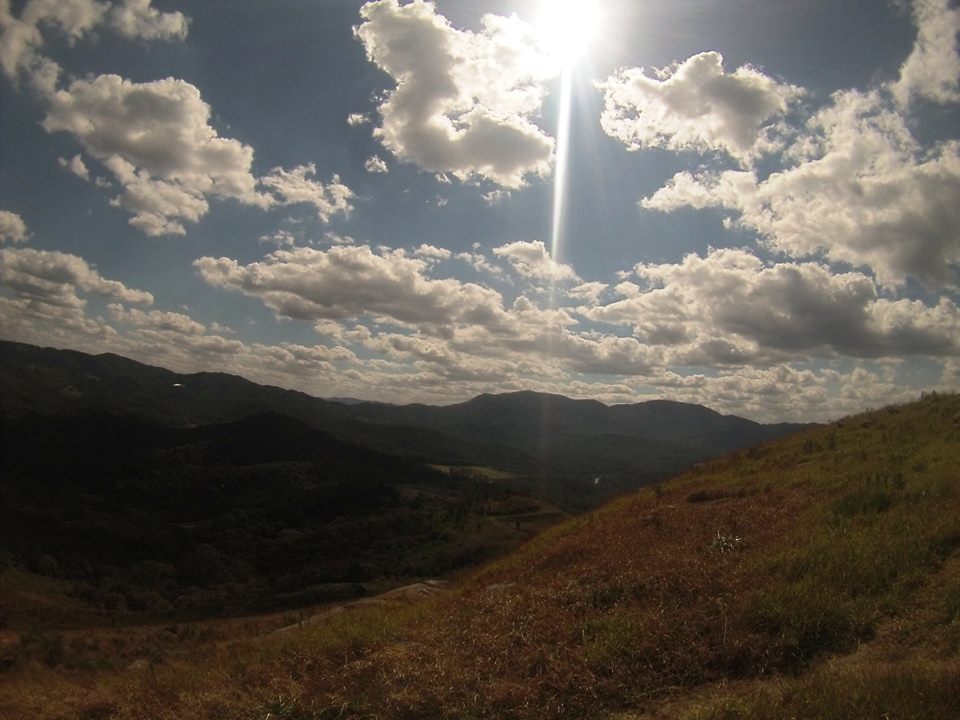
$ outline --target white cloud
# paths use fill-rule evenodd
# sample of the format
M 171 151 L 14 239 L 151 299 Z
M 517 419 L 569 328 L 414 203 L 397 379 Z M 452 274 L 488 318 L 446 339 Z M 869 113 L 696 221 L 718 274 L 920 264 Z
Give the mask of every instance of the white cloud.
M 960 143 L 953 140 L 925 150 L 912 138 L 905 118 L 886 107 L 879 93 L 862 94 L 850 91 L 836 94 L 830 103 L 807 122 L 810 135 L 797 141 L 802 153 L 799 164 L 760 180 L 751 172 L 704 173 L 700 177 L 680 172 L 665 187 L 640 203 L 644 208 L 666 211 L 687 207 L 723 206 L 739 213 L 738 224 L 761 234 L 772 248 L 795 257 L 811 257 L 823 252 L 832 261 L 870 267 L 884 286 L 893 287 L 911 277 L 932 288 L 957 285 L 960 259 L 960 152 Z
M 769 368 L 746 368 L 714 374 L 679 374 L 667 371 L 648 379 L 645 384 L 656 389 L 656 397 L 678 401 L 703 404 L 721 412 L 735 414 L 762 421 L 829 421 L 848 414 L 861 411 L 866 407 L 874 407 L 916 399 L 917 389 L 898 382 L 891 367 L 865 360 L 842 372 L 832 368 L 812 368 L 787 364 Z
M 202 258 L 194 263 L 207 283 L 256 297 L 281 317 L 314 321 L 316 332 L 343 342 L 351 342 L 383 355 L 392 362 L 404 362 L 437 382 L 506 382 L 520 372 L 537 377 L 558 377 L 567 372 L 640 375 L 651 371 L 658 352 L 633 338 L 576 333 L 576 320 L 566 309 L 543 309 L 522 295 L 507 308 L 498 292 L 453 278 L 433 279 L 426 275 L 432 263 L 411 257 L 403 251 L 384 249 L 377 255 L 367 246 L 331 248 L 325 252 L 308 248 L 276 251 L 262 261 L 244 266 L 229 258 Z M 362 325 L 348 331 L 338 321 L 348 320 L 372 323 L 374 330 Z
M 397 84 L 379 107 L 382 123 L 374 132 L 388 150 L 428 171 L 452 174 L 462 180 L 478 176 L 509 188 L 522 187 L 526 176 L 550 173 L 554 141 L 531 121 L 542 106 L 548 72 L 544 60 L 536 50 L 531 27 L 514 17 L 483 16 L 481 32 L 458 31 L 428 3 L 417 0 L 401 6 L 396 0 L 379 0 L 365 4 L 360 10 L 364 21 L 356 30 L 370 60 L 392 77 Z
M 271 244 L 280 247 L 291 247 L 296 245 L 297 238 L 289 231 L 281 229 L 271 234 L 263 235 L 258 238 L 258 242 L 262 244 Z
M 522 277 L 550 281 L 573 280 L 579 279 L 571 266 L 556 262 L 550 255 L 542 241 L 517 241 L 493 249 L 494 254 L 507 260 L 515 272 Z
M 955 391 L 957 387 L 960 387 L 960 358 L 953 358 L 945 361 L 941 377 L 941 383 L 946 390 Z
M 324 239 L 334 245 L 354 245 L 356 241 L 353 237 L 332 232 L 325 232 Z
M 259 180 L 252 175 L 253 149 L 233 139 L 220 137 L 210 123 L 211 108 L 203 101 L 196 86 L 173 78 L 138 84 L 115 75 L 102 75 L 78 80 L 51 96 L 43 127 L 49 132 L 70 132 L 80 141 L 88 155 L 102 162 L 124 189 L 112 203 L 132 213 L 131 225 L 152 236 L 186 234 L 185 223 L 197 223 L 209 210 L 209 197 L 228 198 L 265 209 L 302 203 L 314 205 L 321 221 L 350 212 L 353 193 L 334 175 L 327 185 L 313 179 L 317 169 L 310 163 L 288 170 L 276 168 Z
M 88 154 L 104 163 L 124 188 L 124 192 L 115 202 L 135 214 L 131 224 L 151 235 L 184 234 L 183 221 L 196 222 L 208 211 L 207 195 L 232 199 L 266 208 L 272 200 L 256 192 L 256 180 L 250 172 L 253 156 L 253 149 L 233 139 L 221 138 L 210 124 L 210 107 L 203 101 L 197 88 L 187 82 L 171 78 L 145 83 L 136 83 L 114 75 L 101 75 L 75 81 L 51 97 L 43 126 L 48 132 L 69 132 L 79 140 Z
M 370 123 L 370 118 L 366 115 L 362 113 L 350 113 L 347 118 L 347 124 L 352 127 Z
M 511 196 L 511 192 L 503 189 L 496 189 L 482 195 L 482 197 L 486 204 L 491 207 L 503 204 L 509 200 Z
M 585 282 L 567 290 L 566 293 L 571 298 L 594 305 L 598 302 L 601 295 L 608 287 L 607 283 L 597 282 Z
M 638 340 L 672 349 L 669 363 L 702 366 L 762 364 L 840 356 L 863 358 L 902 357 L 911 355 L 948 356 L 960 353 L 960 308 L 945 298 L 933 306 L 910 300 L 881 299 L 871 278 L 856 272 L 836 274 L 818 263 L 780 263 L 768 266 L 747 250 L 712 250 L 705 258 L 690 254 L 679 264 L 638 265 L 635 272 L 649 287 L 609 305 L 580 310 L 589 320 L 631 325 Z
M 121 34 L 131 38 L 138 37 L 150 40 L 169 40 L 182 39 L 186 36 L 188 21 L 182 13 L 162 13 L 151 7 L 150 0 L 124 0 L 119 6 L 99 0 L 29 0 L 23 6 L 19 17 L 13 17 L 10 0 L 0 0 L 0 68 L 15 84 L 25 73 L 34 89 L 44 96 L 49 96 L 55 91 L 62 71 L 59 65 L 41 52 L 45 42 L 40 27 L 53 27 L 63 35 L 71 45 L 111 20 L 110 26 Z
M 116 31 L 127 38 L 142 38 L 148 40 L 182 40 L 186 38 L 190 21 L 180 12 L 162 13 L 151 6 L 151 0 L 124 0 L 110 11 L 111 24 Z
M 368 173 L 379 174 L 385 174 L 389 172 L 389 168 L 384 160 L 378 156 L 374 155 L 367 159 L 364 166 Z
M 438 260 L 446 260 L 451 258 L 452 252 L 445 248 L 441 248 L 427 244 L 421 244 L 413 253 L 415 256 Z
M 503 274 L 503 270 L 499 267 L 492 264 L 489 261 L 482 253 L 476 252 L 472 253 L 466 252 L 456 253 L 454 257 L 470 265 L 479 273 L 484 273 L 495 276 L 499 276 Z
M 43 126 L 49 132 L 62 131 L 72 133 L 92 156 L 102 160 L 118 157 L 158 178 L 179 182 L 195 191 L 253 201 L 255 181 L 250 172 L 253 150 L 235 140 L 220 137 L 210 125 L 210 107 L 202 100 L 198 89 L 185 81 L 172 78 L 138 84 L 113 74 L 75 80 L 67 89 L 58 92 L 51 100 Z
M 13 17 L 10 0 L 0 0 L 0 66 L 11 81 L 17 84 L 22 74 L 26 75 L 35 89 L 42 94 L 49 94 L 55 87 L 61 72 L 60 66 L 41 53 L 44 42 L 40 29 L 41 24 L 54 27 L 72 44 L 101 23 L 109 8 L 108 4 L 94 0 L 30 0 L 24 5 L 18 18 Z
M 79 153 L 69 160 L 62 158 L 58 158 L 58 165 L 84 180 L 91 181 L 89 170 L 83 160 L 82 156 Z
M 337 294 L 338 315 L 375 317 L 390 328 L 344 325 L 336 318 L 315 320 L 315 330 L 331 342 L 315 346 L 250 344 L 221 336 L 225 329 L 214 323 L 206 325 L 181 312 L 128 308 L 121 304 L 150 299 L 101 277 L 79 258 L 53 253 L 22 254 L 4 265 L 3 283 L 14 299 L 0 296 L 0 313 L 7 337 L 101 352 L 107 349 L 187 373 L 215 366 L 262 382 L 324 394 L 351 394 L 397 401 L 454 401 L 482 392 L 533 389 L 621 401 L 642 399 L 635 386 L 647 394 L 694 402 L 763 419 L 827 417 L 863 407 L 863 403 L 899 400 L 916 391 L 900 386 L 890 365 L 865 364 L 852 373 L 782 365 L 766 368 L 723 369 L 709 374 L 677 374 L 662 367 L 672 353 L 639 338 L 578 331 L 573 317 L 564 309 L 542 309 L 523 295 L 507 308 L 497 293 L 454 281 L 429 280 L 424 274 L 427 266 L 396 251 L 373 256 L 367 248 L 334 248 L 327 255 L 346 251 L 345 256 L 319 262 L 316 251 L 277 252 L 264 263 L 237 268 L 247 277 L 215 275 L 207 280 L 260 297 L 269 307 L 277 298 L 268 293 L 292 293 L 313 304 Z M 690 318 L 704 311 L 702 303 L 713 303 L 730 284 L 744 285 L 742 276 L 759 275 L 759 279 L 739 294 L 763 304 L 789 288 L 779 266 L 759 271 L 741 251 L 716 251 L 732 253 L 729 257 L 697 259 L 706 266 L 640 266 L 641 279 L 665 291 L 690 286 L 686 274 L 705 278 L 699 291 L 676 300 Z M 876 314 L 875 325 L 890 337 L 902 332 L 928 309 L 892 302 Z M 107 306 L 107 319 L 87 316 L 80 292 L 97 292 L 118 301 Z M 769 333 L 768 318 L 784 307 L 800 307 L 788 298 L 765 316 L 745 321 Z M 709 324 L 734 312 L 736 297 L 702 323 Z M 858 287 L 858 276 L 825 287 Z M 351 344 L 377 356 L 362 360 Z M 314 275 L 297 277 L 298 269 L 316 269 Z M 202 259 L 197 265 L 205 275 L 211 268 Z M 340 287 L 326 288 L 329 280 L 339 277 Z M 609 382 L 597 382 L 597 376 L 611 377 Z M 393 284 L 384 292 L 384 277 Z
M 428 263 L 423 260 L 408 257 L 401 251 L 388 251 L 377 255 L 367 246 L 341 246 L 323 250 L 304 248 L 276 251 L 260 262 L 242 266 L 232 259 L 204 257 L 194 263 L 205 280 L 212 285 L 233 289 L 260 299 L 278 315 L 302 319 L 338 319 L 379 315 L 408 323 L 447 324 L 457 322 L 481 321 L 497 311 L 500 301 L 499 294 L 482 287 L 452 279 L 432 280 L 423 275 Z
M 203 335 L 206 331 L 206 327 L 202 324 L 181 313 L 169 312 L 157 310 L 143 311 L 135 308 L 128 309 L 117 303 L 112 303 L 107 306 L 109 317 L 116 322 L 128 323 L 141 328 L 163 331 L 172 331 L 176 333 L 190 335 Z
M 732 73 L 725 73 L 720 53 L 706 52 L 694 56 L 679 64 L 656 71 L 653 78 L 640 68 L 622 69 L 598 85 L 604 94 L 604 108 L 601 118 L 602 127 L 607 134 L 621 141 L 631 150 L 660 147 L 676 150 L 723 151 L 745 163 L 761 152 L 770 149 L 773 140 L 762 132 L 773 120 L 787 111 L 789 104 L 803 93 L 798 87 L 779 83 L 753 67 L 743 66 Z
M 113 156 L 104 161 L 104 165 L 111 170 L 124 189 L 123 194 L 111 200 L 111 204 L 125 209 L 133 214 L 129 224 L 150 236 L 183 235 L 187 232 L 181 220 L 196 223 L 209 211 L 209 205 L 203 193 L 183 183 L 152 179 L 146 170 L 137 171 L 134 165 L 119 156 Z
M 121 282 L 104 278 L 84 260 L 77 256 L 57 251 L 45 251 L 28 248 L 5 248 L 0 251 L 0 283 L 13 293 L 16 307 L 49 319 L 58 317 L 66 313 L 73 317 L 82 310 L 87 301 L 77 294 L 84 293 L 124 302 L 147 304 L 153 304 L 153 296 L 149 293 L 127 287 Z M 8 311 L 15 305 L 7 304 Z
M 913 97 L 921 97 L 941 103 L 950 103 L 960 101 L 960 56 L 958 52 L 957 38 L 960 33 L 960 7 L 950 0 L 913 0 L 913 17 L 918 29 L 918 36 L 911 54 L 901 68 L 899 80 L 892 86 L 892 90 L 900 105 L 907 105 Z
M 22 243 L 29 239 L 30 236 L 26 225 L 22 218 L 16 213 L 6 210 L 0 209 L 0 242 L 8 241 L 15 243 Z
M 274 194 L 273 203 L 285 206 L 303 203 L 313 205 L 316 209 L 318 217 L 322 222 L 329 222 L 332 216 L 339 214 L 348 214 L 352 209 L 351 201 L 355 195 L 347 186 L 341 183 L 338 176 L 334 175 L 327 185 L 312 179 L 317 174 L 313 162 L 295 167 L 289 171 L 278 167 L 271 170 L 270 174 L 260 179 L 259 183 Z

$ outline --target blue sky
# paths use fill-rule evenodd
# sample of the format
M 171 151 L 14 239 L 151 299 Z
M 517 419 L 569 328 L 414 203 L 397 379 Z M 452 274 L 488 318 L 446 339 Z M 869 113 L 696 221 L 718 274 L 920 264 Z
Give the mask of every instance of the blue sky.
M 3 338 L 93 352 L 114 352 L 181 371 L 218 370 L 323 396 L 446 403 L 489 392 L 535 389 L 615 403 L 668 397 L 762 420 L 819 420 L 960 385 L 960 58 L 957 51 L 960 11 L 950 0 L 849 0 L 757 0 L 597 1 L 204 0 L 0 0 L 0 334 Z

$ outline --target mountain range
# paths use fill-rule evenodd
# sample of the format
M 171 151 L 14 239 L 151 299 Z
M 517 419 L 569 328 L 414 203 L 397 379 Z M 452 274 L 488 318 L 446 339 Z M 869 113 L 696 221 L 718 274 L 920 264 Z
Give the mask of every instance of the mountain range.
M 580 480 L 628 474 L 635 478 L 634 486 L 647 484 L 705 458 L 762 442 L 804 428 L 795 424 L 763 425 L 740 417 L 723 415 L 702 406 L 662 400 L 611 406 L 592 400 L 575 400 L 557 395 L 529 392 L 481 396 L 449 406 L 405 405 L 320 399 L 301 392 L 260 385 L 233 375 L 218 373 L 179 374 L 111 354 L 93 355 L 0 341 L 0 380 L 3 392 L 0 411 L 7 419 L 27 416 L 64 417 L 93 412 L 143 417 L 168 426 L 183 427 L 230 422 L 255 414 L 275 413 L 298 419 L 345 442 L 387 453 L 445 465 L 482 465 L 522 475 L 547 474 Z

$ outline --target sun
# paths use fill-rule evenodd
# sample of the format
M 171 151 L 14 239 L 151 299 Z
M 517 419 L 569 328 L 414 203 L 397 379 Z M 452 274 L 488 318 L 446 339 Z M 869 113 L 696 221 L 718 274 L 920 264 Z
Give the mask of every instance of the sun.
M 539 0 L 535 24 L 540 45 L 546 54 L 563 66 L 569 66 L 574 64 L 585 56 L 598 36 L 602 22 L 602 12 L 599 3 L 593 0 Z

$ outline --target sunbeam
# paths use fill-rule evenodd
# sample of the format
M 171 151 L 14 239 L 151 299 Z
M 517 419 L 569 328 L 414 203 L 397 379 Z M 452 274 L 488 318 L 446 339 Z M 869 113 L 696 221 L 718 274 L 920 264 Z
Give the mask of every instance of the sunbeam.
M 564 239 L 564 219 L 571 131 L 571 117 L 575 67 L 586 55 L 600 28 L 602 15 L 597 4 L 585 4 L 569 0 L 553 0 L 549 2 L 541 2 L 537 25 L 539 29 L 541 45 L 551 59 L 559 66 L 560 84 L 554 175 L 554 184 L 550 252 L 553 260 L 559 263 Z M 556 279 L 550 279 L 550 305 L 555 305 Z
M 556 144 L 551 241 L 551 256 L 555 262 L 559 262 L 559 255 L 563 239 L 565 199 L 567 180 L 567 173 L 570 137 L 572 94 L 572 82 L 573 68 L 569 63 L 563 70 L 561 76 L 558 126 Z M 555 279 L 551 279 L 550 295 L 552 304 L 554 299 Z

